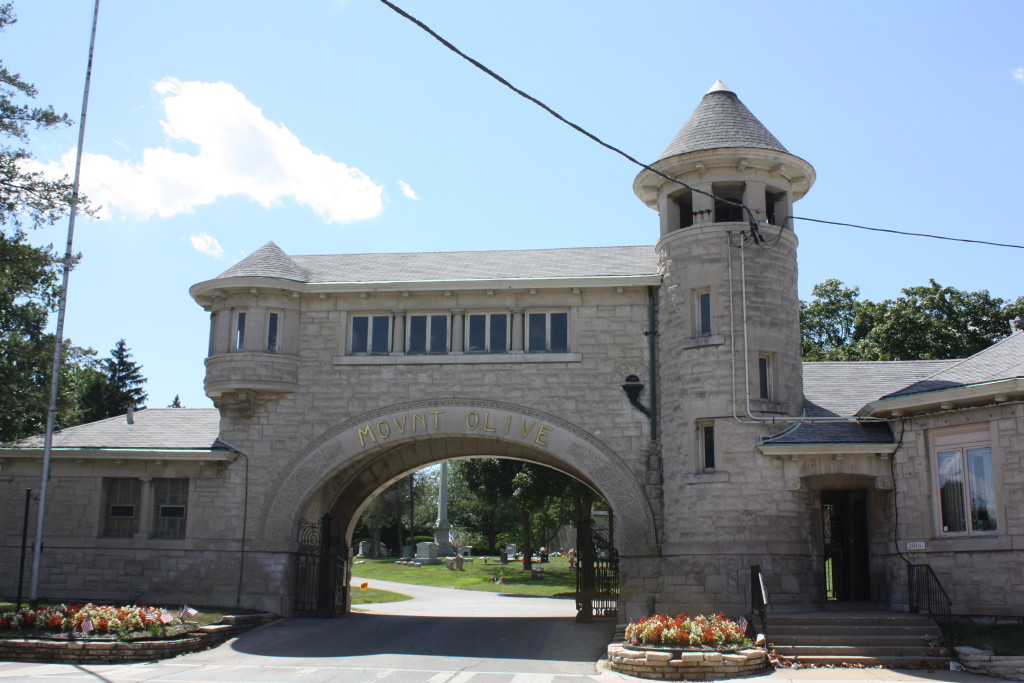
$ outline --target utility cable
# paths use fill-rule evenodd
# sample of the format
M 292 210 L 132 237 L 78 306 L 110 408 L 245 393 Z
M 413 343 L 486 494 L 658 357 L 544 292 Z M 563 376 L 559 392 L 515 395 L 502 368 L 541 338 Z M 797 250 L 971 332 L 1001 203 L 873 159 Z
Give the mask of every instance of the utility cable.
M 542 101 L 520 89 L 482 63 L 466 54 L 423 22 L 388 0 L 379 1 L 416 25 L 447 48 L 520 96 L 535 104 L 560 121 L 609 150 L 623 157 L 632 163 L 664 179 L 725 204 L 740 208 L 746 213 L 751 232 L 752 241 L 765 248 L 770 248 L 775 245 L 762 236 L 753 211 L 743 203 L 717 196 L 664 173 L 641 161 L 622 150 L 608 143 L 579 125 L 567 119 Z M 905 232 L 888 229 L 874 228 L 846 223 L 808 218 L 792 217 L 797 220 L 802 220 L 889 233 L 1012 248 L 1024 249 L 1024 245 L 1009 244 L 940 236 L 922 233 Z

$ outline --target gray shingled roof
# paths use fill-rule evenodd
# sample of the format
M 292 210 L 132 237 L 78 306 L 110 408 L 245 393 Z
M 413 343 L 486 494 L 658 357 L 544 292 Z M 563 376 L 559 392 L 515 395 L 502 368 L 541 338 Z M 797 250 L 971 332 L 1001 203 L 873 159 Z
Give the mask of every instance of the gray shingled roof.
M 507 279 L 655 276 L 659 274 L 655 250 L 650 246 L 607 247 L 459 252 L 351 254 L 287 256 L 274 243 L 270 243 L 218 277 L 268 277 L 319 283 L 419 282 Z
M 958 363 L 955 359 L 934 361 L 807 362 L 803 364 L 805 411 L 808 416 L 819 417 L 853 416 L 864 405 L 884 395 Z M 822 422 L 798 424 L 762 441 L 763 444 L 850 444 L 891 443 L 894 437 L 886 423 Z
M 950 366 L 942 368 L 921 380 L 884 396 L 886 398 L 933 391 L 955 387 L 986 383 L 998 380 L 1016 378 L 1024 378 L 1024 332 L 1016 332 L 1012 335 L 968 358 L 952 362 Z
M 736 96 L 719 81 L 704 96 L 701 102 L 662 154 L 659 160 L 690 152 L 713 149 L 742 147 L 774 150 L 789 154 L 788 150 L 779 142 Z
M 218 278 L 241 277 L 265 277 L 283 279 L 304 282 L 308 279 L 307 273 L 301 268 L 273 242 L 271 241 L 220 275 Z
M 133 413 L 134 424 L 128 424 L 124 415 L 64 429 L 54 433 L 52 447 L 56 449 L 80 449 L 97 448 L 134 450 L 139 449 L 198 450 L 221 448 L 214 443 L 218 440 L 220 416 L 216 408 L 150 408 Z M 13 446 L 19 448 L 44 448 L 44 437 L 40 435 L 21 440 Z

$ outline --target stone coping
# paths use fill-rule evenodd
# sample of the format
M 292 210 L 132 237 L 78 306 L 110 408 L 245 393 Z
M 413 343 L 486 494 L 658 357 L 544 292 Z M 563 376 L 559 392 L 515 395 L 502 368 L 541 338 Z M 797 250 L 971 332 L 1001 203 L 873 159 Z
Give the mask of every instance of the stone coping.
M 273 614 L 226 616 L 221 623 L 201 627 L 195 631 L 166 638 L 144 638 L 126 641 L 104 638 L 72 639 L 60 636 L 31 638 L 12 637 L 0 639 L 0 661 L 15 661 L 39 663 L 84 664 L 110 664 L 160 660 L 191 652 L 212 648 L 222 643 L 231 637 L 263 623 L 277 619 Z
M 734 651 L 690 650 L 633 646 L 623 643 L 613 643 L 608 646 L 608 667 L 612 670 L 639 678 L 659 680 L 690 680 L 694 681 L 717 680 L 747 676 L 762 672 L 768 667 L 767 651 L 759 648 L 751 648 Z
M 992 651 L 979 649 L 967 646 L 959 646 L 955 648 L 959 661 L 968 672 L 976 674 L 986 675 L 994 677 L 1024 681 L 1024 656 L 995 656 Z

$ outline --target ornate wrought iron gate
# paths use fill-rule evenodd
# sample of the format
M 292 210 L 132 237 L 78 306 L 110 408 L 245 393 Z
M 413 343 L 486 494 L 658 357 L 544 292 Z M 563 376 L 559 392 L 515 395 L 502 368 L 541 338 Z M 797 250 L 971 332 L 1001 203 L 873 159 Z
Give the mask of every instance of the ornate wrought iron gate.
M 346 547 L 339 537 L 332 534 L 330 515 L 326 513 L 320 520 L 313 522 L 304 519 L 299 522 L 299 548 L 296 554 L 296 580 L 294 609 L 296 614 L 310 615 L 328 618 L 347 611 L 347 586 L 349 579 Z
M 579 548 L 580 558 L 577 572 L 576 601 L 578 622 L 588 620 L 592 616 L 617 616 L 619 592 L 619 553 L 601 531 L 591 529 L 589 543 L 584 543 L 584 548 Z

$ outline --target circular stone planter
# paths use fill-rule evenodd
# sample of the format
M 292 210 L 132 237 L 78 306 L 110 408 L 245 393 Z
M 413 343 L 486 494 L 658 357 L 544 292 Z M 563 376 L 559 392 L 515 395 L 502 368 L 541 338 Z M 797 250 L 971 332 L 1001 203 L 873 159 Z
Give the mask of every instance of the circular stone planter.
M 634 646 L 624 643 L 613 643 L 608 646 L 608 657 L 609 669 L 640 678 L 662 680 L 717 680 L 752 675 L 765 670 L 768 666 L 767 652 L 763 649 L 755 648 L 723 651 L 709 650 L 691 650 Z

